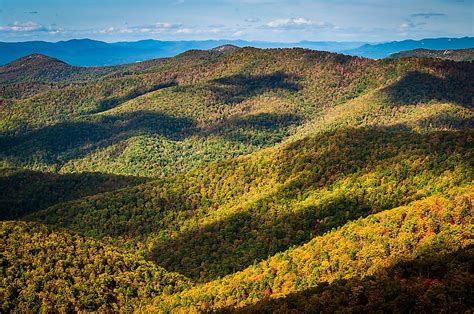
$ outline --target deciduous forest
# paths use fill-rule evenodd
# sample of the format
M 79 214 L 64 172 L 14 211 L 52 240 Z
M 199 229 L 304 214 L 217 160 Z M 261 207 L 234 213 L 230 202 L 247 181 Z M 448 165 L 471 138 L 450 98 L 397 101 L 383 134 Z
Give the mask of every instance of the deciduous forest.
M 473 239 L 474 173 L 474 63 L 415 57 L 374 60 L 306 49 L 262 49 L 227 46 L 216 49 L 189 51 L 174 57 L 108 67 L 77 67 L 40 54 L 26 56 L 0 68 L 0 286 L 1 312 L 228 312 L 258 313 L 317 312 L 424 312 L 467 313 L 474 309 Z

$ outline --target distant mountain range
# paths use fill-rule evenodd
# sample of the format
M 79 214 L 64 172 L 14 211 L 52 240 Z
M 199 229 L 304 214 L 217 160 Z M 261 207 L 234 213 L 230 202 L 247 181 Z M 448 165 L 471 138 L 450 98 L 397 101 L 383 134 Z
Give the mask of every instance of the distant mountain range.
M 357 48 L 344 51 L 347 54 L 357 56 L 361 56 L 376 59 L 384 58 L 396 53 L 403 51 L 412 50 L 421 48 L 435 50 L 459 49 L 474 48 L 474 37 L 466 37 L 462 38 L 439 38 L 433 39 L 411 40 L 398 41 L 376 44 L 366 44 Z
M 192 49 L 201 49 L 205 50 L 224 45 L 233 45 L 241 47 L 249 46 L 259 48 L 287 48 L 296 47 L 340 53 L 371 58 L 384 58 L 392 54 L 407 50 L 421 48 L 438 50 L 472 48 L 474 47 L 474 37 L 467 37 L 463 38 L 445 38 L 416 40 L 410 40 L 373 44 L 361 42 L 304 41 L 292 43 L 286 43 L 255 41 L 230 40 L 179 41 L 141 40 L 143 41 L 109 43 L 87 39 L 77 39 L 52 43 L 40 41 L 20 42 L 0 42 L 0 64 L 6 64 L 18 58 L 31 54 L 37 53 L 54 57 L 76 66 L 100 66 L 130 63 L 158 58 L 170 57 Z

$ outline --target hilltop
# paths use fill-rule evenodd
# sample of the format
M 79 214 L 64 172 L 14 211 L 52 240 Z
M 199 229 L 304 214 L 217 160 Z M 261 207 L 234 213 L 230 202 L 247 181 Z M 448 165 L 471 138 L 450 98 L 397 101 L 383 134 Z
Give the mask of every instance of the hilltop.
M 16 60 L 4 66 L 0 66 L 0 84 L 22 82 L 28 81 L 37 83 L 42 82 L 78 81 L 97 78 L 111 72 L 111 68 L 84 68 L 72 66 L 55 58 L 40 54 L 31 54 Z
M 237 46 L 233 45 L 223 45 L 221 46 L 220 46 L 210 49 L 210 51 L 215 51 L 225 53 L 234 52 L 236 50 L 241 49 Z

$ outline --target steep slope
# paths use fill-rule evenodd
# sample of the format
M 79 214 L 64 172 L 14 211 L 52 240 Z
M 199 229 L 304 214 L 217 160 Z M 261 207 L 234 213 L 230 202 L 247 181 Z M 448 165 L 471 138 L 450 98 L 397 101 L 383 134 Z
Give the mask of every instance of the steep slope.
M 390 55 L 389 58 L 405 58 L 409 57 L 430 58 L 435 58 L 439 59 L 450 60 L 459 62 L 466 61 L 474 61 L 474 47 L 469 49 L 445 50 L 439 50 L 419 49 L 404 51 Z

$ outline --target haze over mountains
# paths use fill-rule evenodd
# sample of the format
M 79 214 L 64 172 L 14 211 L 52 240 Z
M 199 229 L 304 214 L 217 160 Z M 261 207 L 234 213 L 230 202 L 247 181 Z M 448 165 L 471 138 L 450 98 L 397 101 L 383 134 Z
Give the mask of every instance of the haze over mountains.
M 177 41 L 144 40 L 135 42 L 125 42 L 109 43 L 87 39 L 63 41 L 54 43 L 37 41 L 31 42 L 20 42 L 14 43 L 0 42 L 0 64 L 5 64 L 21 57 L 34 53 L 38 53 L 57 58 L 72 65 L 81 66 L 98 66 L 124 64 L 151 59 L 174 56 L 187 50 L 196 49 L 205 50 L 228 44 L 244 47 L 249 46 L 259 48 L 285 48 L 298 47 L 316 50 L 335 52 L 371 58 L 384 58 L 399 51 L 421 48 L 441 50 L 446 49 L 474 48 L 474 38 L 470 37 L 463 38 L 447 38 L 416 40 L 409 40 L 376 44 L 369 44 L 361 42 L 326 42 L 304 41 L 293 43 L 263 42 L 236 40 Z

